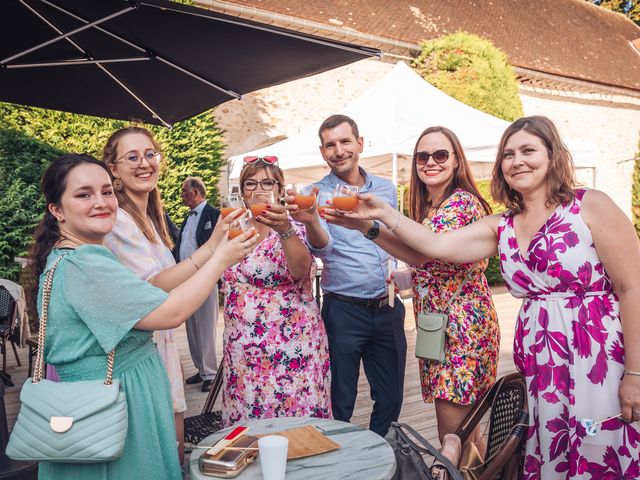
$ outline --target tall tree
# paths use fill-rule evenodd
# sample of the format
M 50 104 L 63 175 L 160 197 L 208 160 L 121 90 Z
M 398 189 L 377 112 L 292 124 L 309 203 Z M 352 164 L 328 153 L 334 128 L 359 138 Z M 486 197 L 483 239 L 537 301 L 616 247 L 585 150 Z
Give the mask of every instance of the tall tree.
M 640 1 L 636 0 L 585 0 L 599 6 L 625 15 L 638 25 L 640 25 Z

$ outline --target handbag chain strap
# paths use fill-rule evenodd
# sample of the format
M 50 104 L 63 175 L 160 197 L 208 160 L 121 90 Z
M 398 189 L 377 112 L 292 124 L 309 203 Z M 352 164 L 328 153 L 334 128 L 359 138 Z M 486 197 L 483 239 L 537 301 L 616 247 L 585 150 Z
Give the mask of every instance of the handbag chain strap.
M 59 263 L 67 254 L 66 253 L 59 256 L 53 264 L 51 268 L 47 273 L 43 288 L 42 310 L 38 338 L 38 346 L 36 359 L 36 363 L 32 379 L 32 383 L 37 383 L 44 377 L 44 350 L 49 303 L 54 273 Z M 113 369 L 114 365 L 115 349 L 108 353 L 107 364 L 107 373 L 105 385 L 112 385 Z

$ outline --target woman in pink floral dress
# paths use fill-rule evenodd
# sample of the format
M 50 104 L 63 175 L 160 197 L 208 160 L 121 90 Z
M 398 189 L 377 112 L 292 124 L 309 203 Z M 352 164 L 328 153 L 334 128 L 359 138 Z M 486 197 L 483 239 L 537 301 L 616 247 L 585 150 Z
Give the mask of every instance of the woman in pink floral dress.
M 500 143 L 492 183 L 492 195 L 511 209 L 505 214 L 486 217 L 467 227 L 441 235 L 435 235 L 402 218 L 394 231 L 405 242 L 426 255 L 455 262 L 467 262 L 489 257 L 499 250 L 503 275 L 513 295 L 524 298 L 518 318 L 514 346 L 514 362 L 527 379 L 530 416 L 523 475 L 524 479 L 634 479 L 640 477 L 640 350 L 640 249 L 634 229 L 626 216 L 606 194 L 595 190 L 575 189 L 571 157 L 552 122 L 544 117 L 527 117 L 514 122 L 504 133 Z M 361 211 L 392 226 L 396 221 L 396 212 L 386 210 L 382 201 L 363 194 Z M 588 434 L 583 424 L 585 419 L 596 420 L 597 430 Z
M 325 329 L 311 287 L 315 272 L 315 263 L 304 242 L 305 228 L 300 224 L 291 222 L 282 206 L 274 205 L 257 216 L 256 226 L 262 242 L 245 260 L 226 271 L 223 277 L 225 297 L 224 319 L 225 323 L 223 352 L 224 364 L 223 399 L 222 417 L 225 426 L 251 419 L 268 418 L 283 416 L 313 416 L 327 418 L 331 417 L 329 352 Z M 246 164 L 240 176 L 240 187 L 246 203 L 250 205 L 252 192 L 273 191 L 278 199 L 284 192 L 284 177 L 278 166 L 259 159 L 251 164 Z

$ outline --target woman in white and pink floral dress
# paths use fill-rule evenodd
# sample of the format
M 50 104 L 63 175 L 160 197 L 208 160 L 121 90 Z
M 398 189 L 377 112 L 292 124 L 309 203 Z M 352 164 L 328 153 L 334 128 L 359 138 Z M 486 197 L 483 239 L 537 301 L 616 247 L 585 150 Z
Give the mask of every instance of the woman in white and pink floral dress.
M 524 300 L 517 320 L 514 344 L 514 358 L 517 368 L 526 376 L 530 417 L 523 471 L 523 479 L 640 479 L 640 354 L 640 247 L 633 227 L 625 215 L 608 196 L 595 190 L 576 189 L 570 155 L 552 122 L 544 117 L 526 117 L 515 122 L 503 133 L 493 174 L 492 191 L 494 198 L 510 208 L 508 213 L 490 216 L 450 233 L 436 235 L 384 208 L 384 202 L 363 195 L 361 212 L 395 226 L 394 233 L 410 246 L 428 256 L 455 262 L 471 262 L 500 252 L 502 273 L 512 294 Z M 597 430 L 588 434 L 583 423 L 587 419 L 596 421 Z
M 262 242 L 245 260 L 226 270 L 223 277 L 225 297 L 224 319 L 225 323 L 223 353 L 224 369 L 222 417 L 225 425 L 230 425 L 244 420 L 285 416 L 313 416 L 327 418 L 331 417 L 329 352 L 325 329 L 311 287 L 315 272 L 315 263 L 304 242 L 304 226 L 290 221 L 283 207 L 276 205 L 260 213 L 255 223 Z M 276 198 L 282 195 L 284 180 L 282 172 L 277 165 L 259 159 L 244 167 L 240 177 L 240 184 L 245 201 L 250 204 L 252 191 L 274 191 Z

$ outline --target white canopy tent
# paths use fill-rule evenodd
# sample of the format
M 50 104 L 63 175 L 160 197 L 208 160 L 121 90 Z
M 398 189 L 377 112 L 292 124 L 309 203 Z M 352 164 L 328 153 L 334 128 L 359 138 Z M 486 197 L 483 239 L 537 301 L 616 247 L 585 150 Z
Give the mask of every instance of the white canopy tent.
M 424 80 L 403 62 L 399 62 L 388 74 L 360 97 L 349 104 L 341 111 L 355 120 L 364 139 L 364 151 L 360 156 L 360 164 L 369 172 L 401 184 L 409 181 L 411 170 L 411 159 L 415 143 L 420 133 L 429 126 L 440 125 L 449 128 L 458 135 L 477 179 L 490 177 L 500 137 L 509 123 L 468 106 L 447 95 Z M 297 135 L 269 146 L 229 158 L 228 177 L 231 184 L 237 182 L 243 163 L 243 157 L 249 155 L 276 155 L 279 159 L 279 165 L 284 170 L 288 182 L 314 182 L 326 175 L 329 170 L 319 152 L 318 125 L 306 127 Z M 571 151 L 577 168 L 595 169 L 597 161 L 597 149 L 595 145 L 568 140 L 567 145 Z

